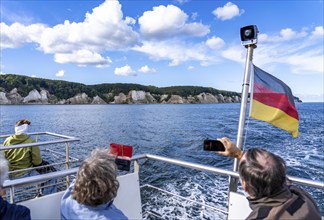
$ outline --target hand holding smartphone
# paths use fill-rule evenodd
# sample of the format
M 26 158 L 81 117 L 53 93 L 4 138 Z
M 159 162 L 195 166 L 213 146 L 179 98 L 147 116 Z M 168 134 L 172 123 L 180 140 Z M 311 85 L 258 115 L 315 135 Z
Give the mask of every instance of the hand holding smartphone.
M 203 145 L 203 149 L 206 151 L 225 151 L 225 148 L 223 144 L 218 140 L 213 140 L 205 139 Z

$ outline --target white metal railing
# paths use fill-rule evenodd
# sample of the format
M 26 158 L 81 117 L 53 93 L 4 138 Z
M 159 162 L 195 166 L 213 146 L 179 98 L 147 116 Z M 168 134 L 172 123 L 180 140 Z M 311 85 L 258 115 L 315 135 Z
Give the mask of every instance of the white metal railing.
M 140 155 L 135 155 L 132 159 L 134 162 L 138 164 L 137 160 L 146 159 L 150 159 L 164 162 L 180 166 L 202 171 L 210 172 L 215 174 L 237 178 L 239 178 L 239 174 L 236 172 L 224 169 L 212 167 L 210 166 L 204 165 L 173 159 L 155 155 L 147 154 L 144 154 Z M 290 176 L 286 176 L 293 182 L 301 185 L 313 187 L 321 189 L 324 189 L 324 182 L 316 181 L 298 177 Z M 137 170 L 138 168 L 139 170 L 139 165 L 134 164 L 135 167 L 138 166 Z
M 179 166 L 202 171 L 214 173 L 214 174 L 224 176 L 228 176 L 234 178 L 239 178 L 239 174 L 236 172 L 228 170 L 195 163 L 174 159 L 164 157 L 150 154 L 144 154 L 140 155 L 135 155 L 132 159 L 134 162 L 134 171 L 139 173 L 139 165 L 138 161 L 140 160 L 147 159 L 159 161 Z M 146 184 L 140 187 L 142 188 L 147 187 L 153 188 L 159 191 L 173 196 L 202 206 L 203 207 L 208 208 L 228 215 L 228 211 L 223 210 L 216 207 L 201 203 L 179 195 L 172 193 L 160 188 Z M 287 176 L 291 182 L 320 189 L 324 189 L 324 182 L 317 181 L 291 176 Z M 156 217 L 161 218 L 159 214 L 152 211 L 147 211 L 143 213 L 147 213 Z
M 37 135 L 48 135 L 61 138 L 63 139 L 58 140 L 44 141 L 31 143 L 25 144 L 20 144 L 8 146 L 0 145 L 0 150 L 7 150 L 11 149 L 28 147 L 37 146 L 49 145 L 61 143 L 65 143 L 79 141 L 81 140 L 78 138 L 58 134 L 49 132 L 34 132 L 32 133 L 26 133 L 30 136 Z M 6 138 L 10 136 L 10 133 L 8 136 L 8 134 L 6 135 L 1 135 L 0 138 Z
M 3 187 L 6 188 L 14 187 L 18 187 L 30 184 L 33 184 L 51 179 L 55 179 L 61 177 L 67 177 L 65 176 L 76 174 L 79 168 L 77 167 L 73 168 L 70 168 L 70 169 L 52 172 L 40 175 L 27 177 L 18 179 L 4 181 Z
M 160 161 L 166 163 L 201 171 L 210 172 L 217 175 L 223 176 L 227 176 L 235 178 L 239 178 L 239 174 L 236 172 L 224 169 L 213 167 L 185 161 L 174 159 L 164 157 L 150 154 L 143 154 L 141 155 L 134 155 L 131 159 L 134 163 L 134 172 L 139 172 L 139 161 L 145 159 Z M 29 177 L 18 179 L 12 180 L 8 180 L 4 182 L 4 187 L 12 190 L 13 191 L 15 187 L 19 187 L 25 185 L 39 183 L 39 182 L 55 178 L 66 177 L 75 174 L 79 168 L 71 168 L 69 169 L 63 170 L 36 176 Z M 215 207 L 206 204 L 200 203 L 191 199 L 172 193 L 160 188 L 148 184 L 144 184 L 141 188 L 148 187 L 152 188 L 184 200 L 195 203 L 207 208 L 224 213 L 228 212 Z M 306 179 L 292 176 L 287 177 L 293 182 L 301 185 L 308 186 L 321 189 L 324 189 L 324 184 L 323 182 Z M 41 142 L 38 142 L 38 145 L 41 145 Z M 151 213 L 150 210 L 145 213 Z M 13 198 L 15 193 L 12 193 Z M 71 140 L 70 138 L 66 140 Z M 79 139 L 74 139 L 75 141 Z M 1 151 L 2 150 L 0 146 Z
M 30 136 L 36 136 L 36 142 L 32 143 L 12 145 L 8 146 L 0 145 L 0 151 L 10 150 L 11 149 L 24 148 L 36 146 L 52 145 L 57 144 L 65 144 L 65 154 L 49 149 L 43 149 L 54 155 L 60 157 L 64 157 L 63 162 L 58 162 L 45 165 L 17 170 L 8 172 L 11 174 L 23 171 L 29 171 L 41 168 L 52 167 L 60 165 L 64 165 L 66 170 L 70 169 L 70 164 L 79 161 L 79 159 L 74 157 L 69 156 L 69 143 L 79 141 L 79 138 L 48 132 L 34 132 L 32 133 L 26 133 Z M 59 176 L 52 177 L 53 173 L 45 174 L 33 177 L 29 177 L 18 179 L 5 181 L 4 186 L 9 188 L 10 201 L 14 203 L 15 197 L 15 187 L 19 187 L 23 185 L 28 185 L 31 183 L 38 183 L 48 179 L 59 178 Z M 59 138 L 58 140 L 38 141 L 38 136 L 45 135 L 52 137 Z M 63 176 L 67 179 L 65 181 L 66 188 L 69 184 L 69 175 L 64 174 Z M 1 135 L 0 138 L 6 138 L 11 135 Z M 38 185 L 36 185 L 36 191 L 43 187 L 41 187 Z M 21 193 L 25 193 L 31 189 L 26 189 Z M 9 187 L 8 182 L 11 182 Z M 46 178 L 50 176 L 52 178 Z

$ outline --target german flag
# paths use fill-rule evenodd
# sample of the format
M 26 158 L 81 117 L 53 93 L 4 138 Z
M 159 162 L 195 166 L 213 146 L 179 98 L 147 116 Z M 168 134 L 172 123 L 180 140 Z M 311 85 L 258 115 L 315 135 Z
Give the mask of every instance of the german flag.
M 285 130 L 291 133 L 293 137 L 297 137 L 299 134 L 298 129 L 299 123 L 299 119 L 297 110 L 294 103 L 294 97 L 292 94 L 291 90 L 285 83 L 266 72 L 254 65 L 253 66 L 254 71 L 253 88 L 251 106 L 250 116 L 255 119 L 264 121 L 269 123 L 277 127 Z

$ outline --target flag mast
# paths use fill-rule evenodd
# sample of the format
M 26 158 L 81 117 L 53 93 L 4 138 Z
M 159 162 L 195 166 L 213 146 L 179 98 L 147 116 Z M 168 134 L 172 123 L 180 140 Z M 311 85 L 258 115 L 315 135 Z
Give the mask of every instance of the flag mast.
M 240 32 L 242 44 L 247 48 L 246 62 L 245 67 L 244 79 L 242 87 L 242 92 L 240 112 L 239 122 L 238 129 L 236 145 L 242 150 L 244 138 L 244 130 L 247 104 L 249 91 L 250 77 L 254 48 L 256 48 L 258 30 L 256 25 L 251 25 L 240 28 Z M 229 191 L 236 192 L 237 188 L 238 179 L 236 178 L 230 177 L 229 187 Z M 238 159 L 234 159 L 233 171 L 237 171 L 238 167 Z

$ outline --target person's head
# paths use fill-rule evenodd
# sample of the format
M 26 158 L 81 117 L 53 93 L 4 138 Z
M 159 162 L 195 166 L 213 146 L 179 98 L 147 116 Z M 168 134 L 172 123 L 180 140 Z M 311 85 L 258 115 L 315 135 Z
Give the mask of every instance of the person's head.
M 263 149 L 257 148 L 253 148 L 246 151 L 240 161 L 239 166 L 239 173 L 242 183 L 244 189 L 251 197 L 256 198 L 266 197 L 276 193 L 282 190 L 286 183 L 286 166 L 284 160 L 278 156 L 274 154 Z
M 24 120 L 20 120 L 16 122 L 15 127 L 15 132 L 16 134 L 20 134 L 27 133 L 28 127 L 31 123 L 28 119 L 22 119 Z
M 25 119 L 17 121 L 15 126 L 17 127 L 22 125 L 25 124 L 30 125 L 31 123 L 28 119 Z
M 98 149 L 93 150 L 90 157 L 87 158 L 82 164 L 79 169 L 73 191 L 72 192 L 72 196 L 78 203 L 87 205 L 91 206 L 95 206 L 107 203 L 111 201 L 116 197 L 118 188 L 119 188 L 119 183 L 117 179 L 117 167 L 115 163 L 115 158 L 110 156 L 109 155 L 107 150 L 96 148 Z
M 0 151 L 0 195 L 2 196 L 4 194 L 3 189 L 2 191 L 4 181 L 7 179 L 8 175 L 8 162 L 5 158 L 3 154 L 3 151 Z

